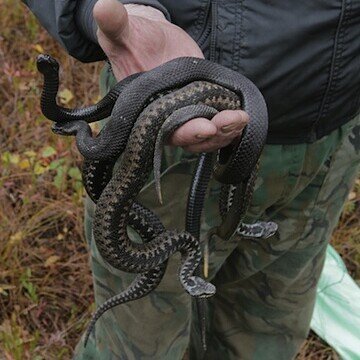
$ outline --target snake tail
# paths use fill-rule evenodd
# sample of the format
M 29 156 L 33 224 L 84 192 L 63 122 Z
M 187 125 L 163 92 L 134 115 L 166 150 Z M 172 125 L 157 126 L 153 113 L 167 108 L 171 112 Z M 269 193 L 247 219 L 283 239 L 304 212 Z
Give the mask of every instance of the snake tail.
M 154 290 L 158 286 L 162 279 L 166 268 L 167 262 L 156 268 L 151 270 L 144 274 L 139 274 L 125 291 L 119 294 L 112 297 L 103 303 L 96 311 L 93 315 L 90 323 L 86 332 L 84 343 L 84 347 L 86 347 L 89 337 L 95 328 L 95 325 L 97 321 L 104 313 L 113 308 L 119 305 L 132 301 L 137 300 L 145 296 Z

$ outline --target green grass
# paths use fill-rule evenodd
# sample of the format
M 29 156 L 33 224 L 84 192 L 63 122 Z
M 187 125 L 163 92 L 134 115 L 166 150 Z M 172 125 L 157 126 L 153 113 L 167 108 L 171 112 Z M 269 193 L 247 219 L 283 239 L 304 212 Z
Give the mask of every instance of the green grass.
M 75 345 L 90 318 L 93 300 L 91 275 L 88 264 L 88 254 L 83 232 L 83 192 L 78 169 L 81 159 L 72 140 L 52 135 L 49 122 L 40 114 L 39 102 L 42 80 L 35 68 L 35 60 L 39 52 L 50 53 L 58 59 L 62 66 L 61 90 L 63 103 L 71 107 L 94 103 L 98 98 L 98 75 L 102 64 L 82 64 L 69 57 L 48 35 L 21 3 L 10 0 L 0 0 L 1 13 L 0 60 L 3 72 L 0 78 L 0 241 L 0 359 L 70 359 Z M 352 276 L 358 280 L 360 274 L 359 266 L 360 254 L 359 248 L 360 230 L 359 219 L 360 185 L 358 181 L 345 210 L 332 242 L 344 259 Z M 335 352 L 328 346 L 311 334 L 298 359 L 337 359 Z

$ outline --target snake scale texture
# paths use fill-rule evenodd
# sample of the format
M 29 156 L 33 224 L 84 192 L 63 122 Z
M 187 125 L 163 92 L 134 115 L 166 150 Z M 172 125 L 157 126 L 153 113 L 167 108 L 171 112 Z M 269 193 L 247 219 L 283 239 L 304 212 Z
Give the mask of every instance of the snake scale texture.
M 122 81 L 97 104 L 83 109 L 64 109 L 55 104 L 58 87 L 58 63 L 46 54 L 38 58 L 38 70 L 44 74 L 44 88 L 41 100 L 41 105 L 44 115 L 56 122 L 52 130 L 58 134 L 76 136 L 77 146 L 84 158 L 84 183 L 89 194 L 96 203 L 94 223 L 94 238 L 100 254 L 107 263 L 120 270 L 142 274 L 161 274 L 169 257 L 179 250 L 182 256 L 180 280 L 187 293 L 196 297 L 207 297 L 214 294 L 215 287 L 194 274 L 201 260 L 201 254 L 198 236 L 199 219 L 190 231 L 166 230 L 157 225 L 157 231 L 147 231 L 146 235 L 140 226 L 150 226 L 153 221 L 158 224 L 160 220 L 152 218 L 135 200 L 148 178 L 153 166 L 160 162 L 159 156 L 152 157 L 159 145 L 178 125 L 165 129 L 166 119 L 179 111 L 182 115 L 176 121 L 180 124 L 208 110 L 191 106 L 211 107 L 215 112 L 228 109 L 244 109 L 249 115 L 251 120 L 244 130 L 240 142 L 220 150 L 213 172 L 216 179 L 225 184 L 232 184 L 235 190 L 232 195 L 233 201 L 217 231 L 226 239 L 232 235 L 241 221 L 251 198 L 256 172 L 256 165 L 265 142 L 267 131 L 267 112 L 264 100 L 260 92 L 252 82 L 240 74 L 215 63 L 195 58 L 181 58 L 173 60 L 145 73 L 134 75 Z M 147 277 L 135 280 L 128 290 L 134 294 L 127 299 L 123 295 L 119 303 L 141 297 L 157 285 L 157 280 L 145 290 Z M 102 119 L 110 114 L 111 118 L 98 135 L 94 138 L 88 123 Z M 133 243 L 128 236 L 126 226 L 131 224 L 145 240 L 143 244 Z M 194 216 L 190 208 L 196 209 L 196 192 L 189 197 L 188 218 Z M 114 172 L 114 164 L 121 155 L 120 165 Z M 115 303 L 109 302 L 102 313 Z M 142 220 L 138 223 L 134 220 L 137 216 Z M 194 223 L 192 219 L 187 219 L 187 224 Z M 193 184 L 199 176 L 195 174 Z

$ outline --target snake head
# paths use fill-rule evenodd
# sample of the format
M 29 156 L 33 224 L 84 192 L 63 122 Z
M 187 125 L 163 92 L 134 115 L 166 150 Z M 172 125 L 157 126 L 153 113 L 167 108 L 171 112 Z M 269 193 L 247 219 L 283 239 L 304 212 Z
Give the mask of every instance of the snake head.
M 71 136 L 75 136 L 80 129 L 81 127 L 81 125 L 79 121 L 70 121 L 72 122 L 62 123 L 55 123 L 52 127 L 53 134 L 54 133 L 58 135 Z
M 49 55 L 45 54 L 40 54 L 37 58 L 37 68 L 39 72 L 45 75 L 45 74 L 58 73 L 59 69 L 59 64 L 54 58 Z
M 213 296 L 215 294 L 216 290 L 215 286 L 212 284 L 199 277 L 195 276 L 191 276 L 188 280 L 188 286 L 186 287 L 186 291 L 192 296 L 201 298 L 205 298 Z

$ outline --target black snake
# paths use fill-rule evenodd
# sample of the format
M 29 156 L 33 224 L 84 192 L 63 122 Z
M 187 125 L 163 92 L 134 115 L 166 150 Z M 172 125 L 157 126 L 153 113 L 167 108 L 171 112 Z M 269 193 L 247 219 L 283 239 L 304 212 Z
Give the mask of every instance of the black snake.
M 44 114 L 56 123 L 53 127 L 54 132 L 64 135 L 76 135 L 77 145 L 85 160 L 84 178 L 90 195 L 94 186 L 97 202 L 94 224 L 94 236 L 97 247 L 104 260 L 114 267 L 128 272 L 143 273 L 154 271 L 163 272 L 161 267 L 174 252 L 180 251 L 183 259 L 180 274 L 180 280 L 187 292 L 194 296 L 201 297 L 211 296 L 215 291 L 214 286 L 193 275 L 201 259 L 199 240 L 194 233 L 173 230 L 154 232 L 146 238 L 144 244 L 133 243 L 128 237 L 126 229 L 127 224 L 133 223 L 134 200 L 146 182 L 152 167 L 160 162 L 159 154 L 154 159 L 150 156 L 169 133 L 169 129 L 163 130 L 163 124 L 171 115 L 176 118 L 176 113 L 182 113 L 176 121 L 181 124 L 184 117 L 191 119 L 207 111 L 203 106 L 198 114 L 190 105 L 201 104 L 209 106 L 217 111 L 242 108 L 249 114 L 251 121 L 244 130 L 240 141 L 221 150 L 214 170 L 215 177 L 222 183 L 236 185 L 234 200 L 217 231 L 223 238 L 228 238 L 235 232 L 248 205 L 251 197 L 258 159 L 265 141 L 267 130 L 267 116 L 266 105 L 260 92 L 249 80 L 238 73 L 211 62 L 195 58 L 181 58 L 173 60 L 151 71 L 128 78 L 118 84 L 100 103 L 84 109 L 66 109 L 58 107 L 55 100 L 58 84 L 55 80 L 58 69 L 57 63 L 47 55 L 38 58 L 38 67 L 45 79 L 41 103 Z M 111 119 L 94 139 L 88 123 L 107 117 L 111 112 Z M 122 160 L 118 169 L 111 175 L 115 162 L 122 153 Z M 134 287 L 141 298 L 144 291 L 136 286 L 136 281 Z M 172 132 L 178 125 L 170 127 Z M 243 206 L 237 206 L 242 199 Z M 196 200 L 193 196 L 193 209 Z M 142 222 L 149 223 L 149 218 Z

